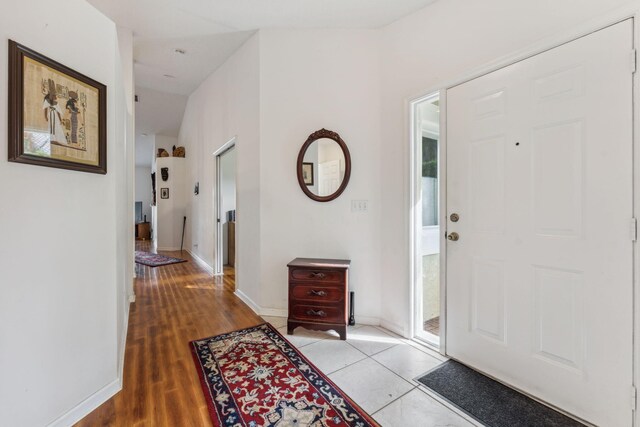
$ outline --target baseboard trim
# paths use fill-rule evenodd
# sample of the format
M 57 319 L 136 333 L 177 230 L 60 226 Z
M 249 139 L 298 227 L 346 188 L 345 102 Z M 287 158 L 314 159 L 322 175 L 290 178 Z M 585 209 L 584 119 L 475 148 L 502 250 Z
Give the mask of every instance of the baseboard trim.
M 410 338 L 405 327 L 402 326 L 393 322 L 385 320 L 381 320 L 380 322 L 380 326 L 403 337 L 408 338 Z
M 196 262 L 202 267 L 212 276 L 214 275 L 214 270 L 212 266 L 210 265 L 200 257 L 190 250 L 189 249 L 185 249 Z
M 381 321 L 378 317 L 362 316 L 354 315 L 357 324 L 376 326 L 381 326 Z
M 156 251 L 180 251 L 180 248 L 178 247 L 158 247 L 157 246 Z
M 262 308 L 260 308 L 259 315 L 278 317 L 285 317 L 285 319 L 288 315 L 288 310 L 284 309 Z
M 234 293 L 238 298 L 239 298 L 253 310 L 256 314 L 260 314 L 260 307 L 249 297 L 243 292 L 239 289 L 236 289 Z
M 126 347 L 128 331 L 128 324 L 130 309 L 131 299 L 131 295 L 129 298 L 129 305 L 126 305 L 125 309 L 123 330 L 123 334 L 121 339 L 121 343 L 119 358 L 118 362 L 119 378 L 122 379 L 124 378 L 124 367 Z M 135 300 L 135 295 L 133 295 L 133 303 Z
M 246 304 L 258 315 L 262 316 L 287 317 L 289 312 L 285 309 L 265 308 L 261 307 L 256 303 L 242 291 L 238 289 L 233 293 L 239 298 Z
M 129 294 L 129 302 L 131 303 L 135 303 L 136 299 L 136 295 L 135 294 L 131 294 L 130 296 Z
M 75 407 L 65 413 L 52 422 L 48 424 L 48 427 L 65 427 L 73 425 L 100 406 L 102 404 L 122 389 L 122 384 L 121 379 L 116 379 L 95 393 L 90 396 Z

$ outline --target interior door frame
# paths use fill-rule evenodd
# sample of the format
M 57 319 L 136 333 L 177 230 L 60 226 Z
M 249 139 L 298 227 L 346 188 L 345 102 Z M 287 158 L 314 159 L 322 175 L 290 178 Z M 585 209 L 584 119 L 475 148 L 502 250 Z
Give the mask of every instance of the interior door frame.
M 236 147 L 236 136 L 234 136 L 214 152 L 215 162 L 215 181 L 213 198 L 214 202 L 214 219 L 215 223 L 214 232 L 215 251 L 214 258 L 214 275 L 223 275 L 224 271 L 223 250 L 222 209 L 221 182 L 221 169 L 220 165 L 222 155 Z M 236 183 L 236 201 L 237 199 L 237 159 L 236 161 L 235 179 Z M 236 206 L 236 216 L 237 214 L 237 204 Z
M 416 301 L 415 289 L 416 259 L 415 218 L 413 207 L 416 200 L 416 166 L 414 108 L 416 104 L 435 92 L 440 92 L 440 153 L 441 171 L 440 184 L 441 220 L 446 219 L 447 206 L 446 201 L 446 177 L 447 123 L 446 110 L 448 89 L 557 47 L 629 19 L 633 19 L 633 47 L 637 51 L 640 45 L 640 5 L 629 4 L 602 15 L 584 24 L 576 26 L 560 34 L 546 38 L 525 48 L 491 62 L 423 91 L 416 95 L 407 99 L 405 114 L 409 147 L 407 165 L 409 187 L 408 206 L 409 217 L 407 230 L 409 247 L 410 299 L 408 303 L 409 313 L 414 313 Z M 640 254 L 635 240 L 633 247 L 633 366 L 633 385 L 630 391 L 630 402 L 636 402 L 636 388 L 640 382 Z M 637 193 L 640 189 L 640 120 L 638 112 L 640 112 L 640 72 L 636 71 L 632 76 L 633 94 L 633 118 L 632 122 L 633 148 L 633 215 L 636 219 L 640 210 L 640 198 Z M 446 356 L 446 261 L 446 230 L 441 230 L 440 270 L 441 290 L 441 317 L 445 320 L 441 326 L 440 353 Z M 415 316 L 411 314 L 409 328 L 411 337 L 415 336 L 416 327 Z M 634 410 L 634 426 L 640 426 L 640 410 Z M 636 68 L 640 68 L 640 64 L 636 56 Z M 630 68 L 632 65 L 632 58 L 630 53 Z

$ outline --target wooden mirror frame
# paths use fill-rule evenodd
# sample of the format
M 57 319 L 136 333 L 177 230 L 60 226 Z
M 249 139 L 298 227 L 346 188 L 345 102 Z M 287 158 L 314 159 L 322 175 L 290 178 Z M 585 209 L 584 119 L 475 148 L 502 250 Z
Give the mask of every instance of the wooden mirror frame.
M 342 194 L 346 188 L 350 179 L 351 167 L 351 160 L 349 151 L 346 144 L 337 133 L 323 128 L 311 134 L 301 148 L 297 160 L 297 174 L 298 182 L 303 192 L 311 199 L 320 202 L 328 202 L 334 200 Z M 304 158 L 306 151 L 311 144 L 317 140 L 324 138 L 334 140 L 340 147 L 345 158 L 345 174 L 342 182 L 338 189 L 333 194 L 326 196 L 319 196 L 310 191 L 304 181 L 302 171 Z

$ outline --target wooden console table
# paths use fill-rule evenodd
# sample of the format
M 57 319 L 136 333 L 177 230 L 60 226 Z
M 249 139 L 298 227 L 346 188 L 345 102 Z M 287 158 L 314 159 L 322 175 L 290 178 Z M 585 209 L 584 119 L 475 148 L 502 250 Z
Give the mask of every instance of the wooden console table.
M 297 258 L 287 264 L 289 271 L 289 290 L 288 333 L 293 334 L 294 329 L 299 326 L 314 330 L 334 330 L 339 333 L 341 339 L 346 341 L 348 314 L 348 271 L 350 264 L 350 260 Z

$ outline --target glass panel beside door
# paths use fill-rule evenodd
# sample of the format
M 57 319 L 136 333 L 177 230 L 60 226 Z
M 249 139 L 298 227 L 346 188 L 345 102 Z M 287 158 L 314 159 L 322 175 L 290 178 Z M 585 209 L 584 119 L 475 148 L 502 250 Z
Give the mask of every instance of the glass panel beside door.
M 415 312 L 415 336 L 433 345 L 439 346 L 440 328 L 440 236 L 439 213 L 439 160 L 440 120 L 439 97 L 436 93 L 414 104 L 414 149 L 416 164 L 414 181 L 416 185 L 414 197 L 414 228 L 415 238 L 414 256 L 415 274 L 414 293 L 416 297 Z

